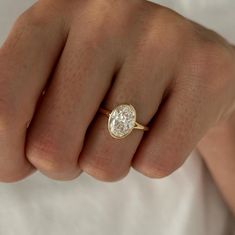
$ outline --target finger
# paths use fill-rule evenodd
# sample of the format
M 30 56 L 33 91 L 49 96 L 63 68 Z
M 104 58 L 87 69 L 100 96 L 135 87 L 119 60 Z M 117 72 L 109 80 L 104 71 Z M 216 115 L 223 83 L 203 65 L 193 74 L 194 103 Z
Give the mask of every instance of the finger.
M 191 151 L 195 148 L 197 143 L 202 137 L 208 127 L 208 123 L 212 123 L 213 116 L 215 117 L 213 110 L 209 110 L 205 107 L 211 107 L 211 105 L 206 105 L 206 102 L 214 102 L 208 97 L 206 98 L 201 92 L 198 96 L 198 90 L 196 85 L 193 83 L 186 87 L 181 84 L 181 88 L 174 91 L 162 106 L 152 125 L 151 129 L 139 147 L 136 153 L 132 164 L 134 168 L 148 177 L 161 178 L 169 175 L 181 166 Z
M 63 44 L 63 31 L 59 24 L 54 19 L 53 15 L 44 17 L 44 13 L 40 19 L 39 15 L 36 5 L 19 17 L 6 41 L 0 49 L 0 111 L 1 115 L 0 120 L 0 147 L 1 151 L 0 162 L 0 181 L 15 181 L 20 179 L 31 173 L 33 168 L 26 159 L 24 149 L 25 143 L 26 129 L 33 114 L 37 101 L 48 78 L 51 70 Z
M 153 53 L 148 50 L 143 50 L 137 52 L 141 54 L 134 53 L 127 59 L 116 79 L 104 102 L 103 107 L 107 109 L 111 110 L 120 104 L 131 104 L 135 107 L 137 114 L 137 121 L 144 125 L 147 125 L 157 110 L 163 95 L 164 88 L 167 82 L 165 69 L 157 69 L 152 62 L 158 60 L 158 57 Z M 131 163 L 132 158 L 143 136 L 143 132 L 135 129 L 130 135 L 123 139 L 115 139 L 110 136 L 107 126 L 107 118 L 103 115 L 97 115 L 97 117 L 94 121 L 89 129 L 83 150 L 79 159 L 79 164 L 82 169 L 89 174 L 100 180 L 107 181 L 115 181 L 121 179 L 128 173 Z M 154 61 L 152 57 L 156 59 Z
M 67 43 L 53 77 L 51 83 L 39 108 L 36 116 L 32 123 L 29 135 L 29 141 L 27 145 L 27 155 L 30 162 L 44 174 L 51 178 L 59 180 L 70 180 L 75 178 L 79 175 L 81 171 L 78 166 L 77 160 L 82 147 L 87 128 L 94 117 L 109 87 L 112 80 L 112 76 L 116 69 L 117 63 L 113 55 L 113 46 L 108 42 L 104 42 L 100 39 L 96 38 L 91 34 L 83 37 L 76 32 L 82 32 L 79 27 L 71 30 Z M 87 27 L 86 32 L 92 32 L 93 30 Z

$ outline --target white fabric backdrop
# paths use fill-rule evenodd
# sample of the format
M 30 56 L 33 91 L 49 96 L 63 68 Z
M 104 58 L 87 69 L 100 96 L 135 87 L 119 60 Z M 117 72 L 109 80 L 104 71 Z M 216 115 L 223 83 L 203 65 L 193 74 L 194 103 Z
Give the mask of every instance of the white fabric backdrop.
M 228 211 L 210 178 L 197 152 L 193 152 L 190 158 L 182 168 L 168 178 L 160 180 L 151 180 L 133 171 L 125 180 L 117 183 L 101 183 L 84 174 L 74 182 L 57 182 L 46 178 L 38 173 L 21 182 L 13 184 L 0 184 L 0 235 L 61 235 L 68 234 L 73 235 L 77 234 L 82 235 L 151 235 L 155 234 L 164 235 L 228 235 L 233 222 Z M 186 16 L 218 31 L 230 40 L 235 42 L 235 18 L 234 14 L 235 0 L 178 0 L 156 1 L 180 12 Z M 4 40 L 10 27 L 17 15 L 34 2 L 33 0 L 0 0 L 0 43 Z

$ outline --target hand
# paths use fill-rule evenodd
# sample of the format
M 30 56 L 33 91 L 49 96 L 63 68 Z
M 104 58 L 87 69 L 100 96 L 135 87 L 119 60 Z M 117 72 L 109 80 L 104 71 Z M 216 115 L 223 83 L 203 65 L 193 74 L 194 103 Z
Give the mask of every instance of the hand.
M 67 1 L 41 0 L 19 17 L 6 41 L 0 50 L 0 147 L 1 151 L 0 164 L 0 181 L 11 182 L 22 179 L 37 169 L 50 178 L 61 180 L 74 179 L 83 171 L 100 180 L 109 181 L 119 180 L 127 174 L 131 166 L 147 176 L 159 178 L 169 175 L 182 165 L 189 154 L 210 128 L 229 116 L 235 106 L 235 55 L 233 47 L 217 34 L 194 23 L 166 8 L 141 0 L 105 0 Z M 110 110 L 122 103 L 129 103 L 136 107 L 138 122 L 150 126 L 150 131 L 145 133 L 136 130 L 123 140 L 112 139 L 107 129 L 107 118 L 97 112 L 101 105 Z

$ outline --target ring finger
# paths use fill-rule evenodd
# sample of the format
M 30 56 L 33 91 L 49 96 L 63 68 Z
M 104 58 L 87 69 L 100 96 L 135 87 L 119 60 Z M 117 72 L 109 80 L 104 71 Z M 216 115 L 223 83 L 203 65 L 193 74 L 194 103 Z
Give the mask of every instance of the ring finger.
M 106 109 L 111 110 L 121 104 L 130 104 L 135 107 L 137 115 L 137 122 L 147 125 L 155 114 L 162 99 L 166 85 L 169 80 L 164 68 L 160 66 L 156 69 L 152 61 L 156 62 L 156 57 L 153 60 L 152 56 L 156 56 L 148 51 L 144 57 L 143 51 L 139 51 L 140 54 L 133 54 L 127 58 L 105 100 L 103 105 Z M 129 171 L 132 159 L 141 140 L 143 135 L 143 131 L 135 130 L 124 139 L 115 139 L 111 137 L 107 127 L 107 118 L 103 115 L 97 115 L 96 119 L 93 122 L 88 131 L 83 150 L 79 159 L 79 165 L 82 170 L 100 180 L 107 181 L 115 181 L 124 177 Z

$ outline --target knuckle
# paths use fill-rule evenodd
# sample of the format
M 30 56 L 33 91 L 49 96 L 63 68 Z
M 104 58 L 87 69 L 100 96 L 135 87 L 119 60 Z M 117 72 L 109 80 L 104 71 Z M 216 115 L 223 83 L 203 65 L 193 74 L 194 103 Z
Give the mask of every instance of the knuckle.
M 231 61 L 232 61 L 230 52 L 226 49 L 225 45 L 223 45 L 217 42 L 211 41 L 203 41 L 192 50 L 190 54 L 191 59 L 188 60 L 189 64 L 188 64 L 191 76 L 194 78 L 194 82 L 197 82 L 200 86 L 206 90 L 208 94 L 217 95 L 221 93 L 221 89 L 227 89 L 231 84 L 231 70 L 232 66 Z
M 147 23 L 145 28 L 144 26 L 144 32 L 140 38 L 138 44 L 138 49 L 141 53 L 145 53 L 145 55 L 149 55 L 158 56 L 160 52 L 164 50 L 164 53 L 161 53 L 161 56 L 169 53 L 173 54 L 177 54 L 176 52 L 184 47 L 185 39 L 186 41 L 186 36 L 190 30 L 191 26 L 190 22 L 183 17 L 179 15 L 175 12 L 168 9 L 164 7 L 160 7 L 160 8 L 156 10 L 153 17 L 149 17 L 148 14 L 146 19 Z
M 190 31 L 191 29 L 191 22 L 185 18 L 174 11 L 169 9 L 164 9 L 163 12 L 165 11 L 166 12 L 167 10 L 167 13 L 163 19 L 169 28 L 166 30 L 166 34 L 168 34 L 168 39 L 175 42 L 175 46 L 176 44 L 177 46 L 178 42 L 185 41 L 185 38 Z M 174 38 L 174 40 L 171 39 Z
M 161 31 L 164 36 L 167 43 L 170 43 L 170 45 L 175 47 L 179 47 L 179 44 L 182 44 L 182 42 L 185 42 L 185 38 L 191 29 L 191 23 L 185 18 L 174 11 L 164 7 L 162 7 L 158 12 L 157 17 L 159 18 L 160 16 L 159 24 L 157 24 L 157 26 Z
M 193 24 L 192 31 L 192 35 L 193 39 L 192 44 L 190 48 L 191 51 L 190 51 L 188 61 L 194 64 L 198 65 L 198 70 L 199 74 L 204 74 L 208 72 L 215 71 L 220 68 L 222 67 L 220 66 L 225 64 L 223 63 L 229 59 L 231 60 L 230 55 L 229 57 L 228 43 L 220 36 L 215 33 L 215 32 L 205 29 L 201 26 L 197 24 Z M 192 58 L 191 61 L 189 58 Z
M 39 29 L 47 29 L 50 24 L 50 23 L 61 20 L 59 16 L 58 18 L 57 12 L 58 10 L 53 7 L 55 4 L 49 3 L 45 4 L 39 1 L 33 5 L 27 10 L 20 15 L 18 17 L 15 23 L 16 26 L 20 26 L 19 28 L 27 30 L 27 28 L 32 29 L 30 28 Z
M 59 158 L 59 155 L 61 155 L 58 150 L 58 146 L 53 139 L 47 138 L 42 138 L 40 139 L 35 141 L 29 140 L 29 142 L 27 145 L 26 150 L 26 154 L 29 161 L 37 168 L 44 171 L 53 173 L 60 172 L 64 171 L 65 165 L 63 160 Z
M 142 163 L 139 167 L 135 167 L 137 170 L 148 177 L 153 178 L 164 178 L 170 175 L 181 166 L 181 163 L 174 161 L 170 161 L 170 160 L 168 161 L 157 162 L 153 161 L 149 161 L 146 163 Z
M 88 161 L 86 160 L 80 160 L 79 163 L 80 168 L 85 172 L 95 178 L 101 181 L 109 182 L 113 182 L 118 181 L 125 177 L 127 173 L 127 172 L 124 173 L 119 169 L 115 167 L 110 163 L 112 161 L 109 159 L 107 159 L 99 157 L 100 158 L 91 158 L 93 159 Z
M 48 23 L 46 17 L 45 19 L 44 15 L 38 14 L 38 13 L 35 8 L 36 7 L 31 7 L 31 8 L 24 12 L 18 17 L 16 23 L 14 24 L 18 26 L 31 27 L 41 27 L 47 23 Z
M 69 158 L 67 155 L 65 156 L 59 147 L 59 145 L 53 138 L 48 137 L 35 140 L 30 139 L 27 144 L 26 149 L 26 155 L 30 163 L 44 174 L 50 178 L 57 180 L 72 180 L 78 177 L 81 173 L 77 167 L 76 158 Z

